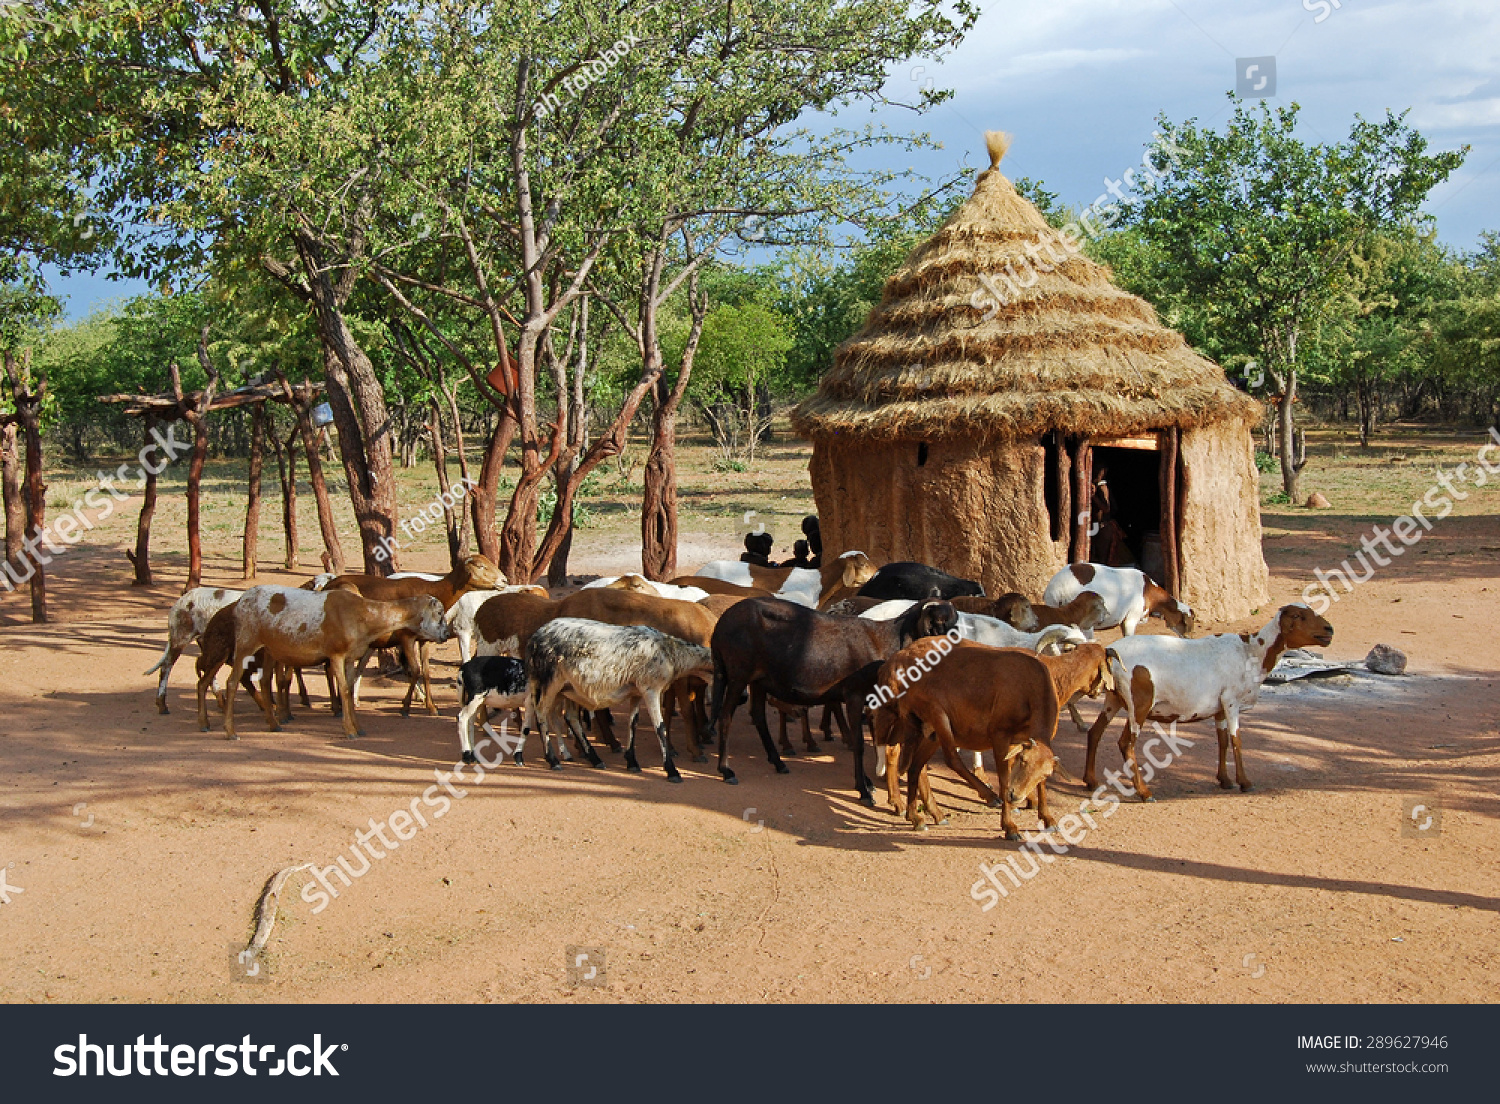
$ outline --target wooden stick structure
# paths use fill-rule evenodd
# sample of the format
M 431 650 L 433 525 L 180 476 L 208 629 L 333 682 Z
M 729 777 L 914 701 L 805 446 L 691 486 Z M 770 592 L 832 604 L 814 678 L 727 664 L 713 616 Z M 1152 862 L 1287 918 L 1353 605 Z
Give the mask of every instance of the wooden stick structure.
M 265 414 L 267 402 L 287 403 L 300 427 L 288 442 L 288 449 L 298 437 L 312 451 L 309 466 L 325 541 L 325 562 L 342 566 L 343 558 L 332 522 L 331 505 L 319 466 L 308 411 L 323 392 L 323 384 L 306 381 L 294 389 L 279 374 L 262 377 L 236 389 L 219 392 L 219 371 L 208 359 L 206 341 L 200 341 L 199 358 L 210 381 L 204 389 L 189 392 L 182 389 L 180 368 L 175 361 L 171 366 L 172 391 L 158 394 L 108 394 L 97 397 L 100 403 L 123 406 L 124 415 L 143 419 L 147 447 L 156 443 L 158 427 L 180 420 L 187 421 L 194 433 L 188 473 L 188 516 L 189 576 L 185 589 L 200 585 L 202 570 L 200 511 L 202 471 L 207 449 L 207 423 L 209 415 L 226 410 L 253 407 L 256 427 L 275 433 Z M 258 554 L 259 492 L 262 436 L 256 432 L 252 440 L 242 571 L 246 580 L 255 579 Z M 156 474 L 146 465 L 146 496 L 141 510 L 135 550 L 125 552 L 134 567 L 134 585 L 150 586 L 153 582 L 149 556 L 151 525 L 156 505 Z M 289 540 L 295 540 L 295 521 L 288 528 Z M 296 563 L 295 551 L 288 554 L 288 562 Z M 295 479 L 295 463 L 288 465 Z

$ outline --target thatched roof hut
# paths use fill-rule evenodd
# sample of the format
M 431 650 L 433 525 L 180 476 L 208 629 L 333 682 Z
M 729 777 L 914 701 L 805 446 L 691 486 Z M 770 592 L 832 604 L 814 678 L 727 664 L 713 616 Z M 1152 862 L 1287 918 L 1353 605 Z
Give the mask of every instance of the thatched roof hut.
M 794 411 L 794 427 L 813 442 L 812 478 L 826 549 L 862 549 L 878 560 L 918 560 L 982 582 L 990 594 L 1016 588 L 1037 598 L 1051 574 L 1075 561 L 1136 562 L 1210 620 L 1233 619 L 1268 601 L 1251 433 L 1261 407 L 1158 319 L 1149 303 L 1114 286 L 1107 269 L 1081 255 L 1079 226 L 1055 230 L 998 170 L 1007 139 L 990 132 L 991 167 L 979 175 L 973 196 L 891 276 L 864 328 L 840 348 L 817 393 Z

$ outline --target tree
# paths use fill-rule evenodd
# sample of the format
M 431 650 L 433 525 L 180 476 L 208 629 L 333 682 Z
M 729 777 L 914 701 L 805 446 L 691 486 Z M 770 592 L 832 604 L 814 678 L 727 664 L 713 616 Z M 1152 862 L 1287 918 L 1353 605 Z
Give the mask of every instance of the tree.
M 1343 294 L 1351 254 L 1378 231 L 1394 229 L 1415 215 L 1428 193 L 1462 163 L 1468 149 L 1429 155 L 1425 138 L 1394 113 L 1373 124 L 1359 117 L 1342 143 L 1308 145 L 1294 136 L 1298 104 L 1274 111 L 1262 102 L 1257 112 L 1240 103 L 1222 135 L 1190 121 L 1176 126 L 1161 116 L 1160 127 L 1177 151 L 1170 173 L 1160 153 L 1161 183 L 1120 204 L 1120 217 L 1148 247 L 1146 281 L 1168 304 L 1194 300 L 1205 324 L 1221 332 L 1222 340 L 1252 352 L 1273 385 L 1284 491 L 1295 502 L 1302 463 L 1295 455 L 1295 417 L 1303 343 L 1310 326 Z
M 753 300 L 737 305 L 723 304 L 715 308 L 705 321 L 698 355 L 699 369 L 693 392 L 725 456 L 742 456 L 753 463 L 758 445 L 770 425 L 768 400 L 771 389 L 783 390 L 787 357 L 795 342 L 786 318 L 764 304 Z

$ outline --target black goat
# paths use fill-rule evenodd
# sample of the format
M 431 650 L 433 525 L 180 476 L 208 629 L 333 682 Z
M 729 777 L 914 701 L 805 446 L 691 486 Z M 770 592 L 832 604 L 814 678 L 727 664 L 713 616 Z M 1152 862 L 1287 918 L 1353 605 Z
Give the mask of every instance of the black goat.
M 885 622 L 829 615 L 773 597 L 738 602 L 721 617 L 711 639 L 714 677 L 707 739 L 717 730 L 719 745 L 718 770 L 726 783 L 736 784 L 735 772 L 728 767 L 727 735 L 737 703 L 748 688 L 752 718 L 768 758 L 778 773 L 788 773 L 767 726 L 765 709 L 768 696 L 786 704 L 802 706 L 823 705 L 832 709 L 855 755 L 855 786 L 863 804 L 874 806 L 874 797 L 863 763 L 863 731 L 858 722 L 878 665 L 912 640 L 956 630 L 958 615 L 950 603 L 938 599 L 919 602 L 899 618 Z
M 885 600 L 901 599 L 916 600 L 933 597 L 948 599 L 963 596 L 984 596 L 984 590 L 978 582 L 958 578 L 923 564 L 911 562 L 895 562 L 881 567 L 873 577 L 860 587 L 857 595 Z

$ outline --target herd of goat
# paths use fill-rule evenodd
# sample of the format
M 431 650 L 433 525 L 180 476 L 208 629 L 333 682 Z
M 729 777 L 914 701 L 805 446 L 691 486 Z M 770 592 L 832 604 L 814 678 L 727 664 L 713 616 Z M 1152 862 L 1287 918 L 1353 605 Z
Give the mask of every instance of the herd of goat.
M 604 765 L 590 739 L 591 730 L 637 772 L 636 721 L 641 712 L 655 731 L 667 779 L 681 781 L 668 726 L 680 714 L 692 756 L 701 763 L 716 739 L 720 777 L 734 784 L 727 739 L 735 709 L 746 700 L 769 763 L 785 774 L 789 721 L 799 721 L 805 749 L 817 749 L 807 710 L 822 705 L 822 735 L 829 741 L 835 721 L 853 754 L 855 787 L 862 803 L 874 806 L 873 785 L 865 770 L 864 733 L 871 730 L 891 806 L 918 827 L 943 820 L 926 778 L 926 764 L 936 752 L 990 805 L 1000 807 L 1006 838 L 1020 839 L 1012 809 L 1031 802 L 1044 827 L 1057 823 L 1047 810 L 1046 782 L 1060 768 L 1051 746 L 1063 709 L 1084 729 L 1076 698 L 1101 698 L 1104 706 L 1088 732 L 1084 785 L 1095 788 L 1097 749 L 1112 719 L 1125 714 L 1118 746 L 1141 800 L 1153 799 L 1135 759 L 1135 743 L 1146 721 L 1215 721 L 1220 785 L 1248 790 L 1238 724 L 1284 649 L 1331 644 L 1332 626 L 1303 604 L 1285 605 L 1260 632 L 1193 637 L 1193 611 L 1137 569 L 1079 563 L 1057 573 L 1038 605 L 1015 593 L 989 599 L 978 584 L 914 562 L 877 565 L 862 552 L 810 557 L 800 541 L 796 561 L 774 567 L 752 548 L 743 561 L 716 561 L 664 584 L 633 575 L 598 580 L 557 599 L 540 586 L 511 586 L 490 560 L 472 555 L 447 575 L 321 575 L 302 588 L 259 584 L 243 592 L 205 586 L 188 591 L 171 608 L 166 649 L 147 675 L 159 671 L 157 709 L 166 714 L 169 671 L 189 644 L 199 644 L 197 697 L 199 728 L 208 731 L 207 695 L 219 702 L 227 738 L 235 739 L 235 698 L 242 684 L 262 709 L 272 731 L 289 718 L 291 681 L 308 704 L 303 668 L 322 667 L 346 736 L 358 736 L 358 687 L 366 665 L 378 648 L 399 651 L 409 681 L 403 714 L 420 691 L 428 714 L 437 714 L 428 668 L 429 645 L 456 638 L 460 653 L 458 734 L 465 762 L 475 761 L 475 730 L 490 709 L 520 712 L 520 740 L 501 746 L 523 765 L 525 739 L 535 732 L 553 770 L 570 757 L 564 736 L 591 765 Z M 1160 617 L 1174 635 L 1136 635 L 1147 617 Z M 612 730 L 615 710 L 630 717 L 624 748 Z M 997 786 L 989 787 L 978 752 L 991 752 Z M 768 726 L 767 705 L 780 711 L 779 748 Z M 1124 635 L 1106 647 L 1093 632 L 1118 626 Z M 231 672 L 222 691 L 214 683 L 225 666 Z M 1226 766 L 1231 746 L 1236 766 L 1233 784 Z

